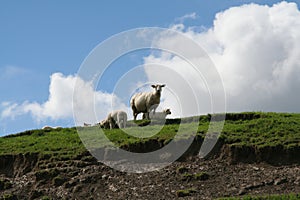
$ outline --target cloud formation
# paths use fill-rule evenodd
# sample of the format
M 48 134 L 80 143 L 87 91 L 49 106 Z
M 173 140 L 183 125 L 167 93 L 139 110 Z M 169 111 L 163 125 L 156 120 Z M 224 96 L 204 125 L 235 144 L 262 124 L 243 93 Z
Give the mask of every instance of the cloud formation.
M 300 13 L 296 3 L 281 2 L 272 6 L 251 4 L 230 8 L 222 12 L 217 13 L 212 27 L 204 31 L 199 32 L 196 27 L 190 28 L 180 24 L 174 25 L 172 28 L 195 40 L 198 44 L 202 46 L 214 63 L 222 78 L 226 92 L 228 111 L 276 111 L 299 112 L 300 90 Z M 145 64 L 155 62 L 167 66 L 182 75 L 183 79 L 190 80 L 195 83 L 202 82 L 193 75 L 193 73 L 189 74 L 190 67 L 186 64 L 177 56 L 166 56 L 166 52 L 159 55 L 151 55 L 145 59 Z M 163 37 L 158 41 L 163 44 L 176 45 L 180 48 L 182 48 L 192 56 L 196 52 L 188 46 L 178 42 L 178 38 L 174 37 Z M 150 80 L 154 80 L 161 75 L 159 72 L 151 71 L 146 71 Z M 199 103 L 205 108 L 201 110 L 209 113 L 209 101 Z M 205 98 L 206 92 L 201 83 L 193 86 L 202 91 Z M 164 76 L 165 83 L 172 81 L 172 77 Z M 180 81 L 172 87 L 181 87 Z M 214 77 L 206 76 L 205 79 L 213 79 Z
M 81 106 L 76 111 L 81 117 L 77 119 L 77 122 L 80 126 L 83 122 L 94 123 L 101 119 L 105 118 L 111 107 L 112 101 L 120 108 L 125 107 L 115 95 L 94 90 L 92 84 L 85 82 L 77 76 L 71 75 L 65 76 L 60 73 L 55 73 L 50 76 L 49 96 L 47 101 L 43 103 L 31 102 L 26 101 L 20 104 L 12 102 L 3 102 L 1 106 L 4 108 L 1 114 L 1 118 L 14 118 L 21 115 L 30 113 L 36 121 L 40 122 L 48 119 L 53 120 L 69 119 L 73 117 L 73 93 L 75 85 L 80 88 L 80 93 L 77 93 L 78 96 L 76 104 Z
M 183 16 L 175 19 L 175 22 L 179 23 L 183 23 L 185 20 L 190 19 L 196 19 L 197 17 L 196 13 L 194 12 L 192 13 L 190 13 Z
M 171 28 L 196 41 L 207 53 L 215 65 L 222 79 L 226 93 L 227 101 L 227 111 L 231 112 L 238 111 L 275 111 L 300 112 L 300 45 L 300 11 L 295 3 L 280 2 L 271 6 L 251 4 L 230 8 L 222 12 L 217 13 L 212 27 L 207 29 L 196 27 L 186 27 L 183 23 L 184 19 L 197 17 L 195 13 L 190 14 L 178 19 L 178 24 L 174 24 Z M 212 112 L 211 93 L 206 84 L 210 80 L 210 89 L 216 89 L 213 84 L 215 77 L 212 69 L 205 59 L 198 57 L 198 53 L 190 46 L 176 37 L 168 35 L 164 35 L 153 42 L 159 45 L 179 48 L 187 54 L 190 59 L 203 63 L 195 72 L 188 61 L 179 56 L 164 52 L 152 54 L 144 58 L 144 71 L 149 83 L 157 82 L 167 84 L 162 93 L 162 100 L 159 110 L 171 107 L 172 117 L 178 117 L 195 115 Z M 117 95 L 95 90 L 91 83 L 86 82 L 74 75 L 66 76 L 60 73 L 51 74 L 48 100 L 42 103 L 25 101 L 21 103 L 11 102 L 2 102 L 1 118 L 13 118 L 26 114 L 31 114 L 36 121 L 68 119 L 73 118 L 73 105 L 76 105 L 76 119 L 77 125 L 84 122 L 93 123 L 97 120 L 105 118 L 107 113 L 113 109 L 119 109 L 128 110 L 128 106 L 123 103 Z M 73 92 L 76 83 L 80 90 L 73 102 Z M 206 75 L 200 77 L 197 70 Z M 10 72 L 16 72 L 15 68 L 10 68 Z M 193 94 L 197 96 L 195 101 Z M 200 107 L 196 110 L 195 105 Z
M 7 66 L 1 67 L 0 70 L 0 80 L 5 80 L 18 77 L 19 76 L 23 75 L 23 76 L 27 75 L 27 76 L 31 75 L 29 70 L 27 70 L 23 68 L 22 68 L 15 66 L 9 65 Z

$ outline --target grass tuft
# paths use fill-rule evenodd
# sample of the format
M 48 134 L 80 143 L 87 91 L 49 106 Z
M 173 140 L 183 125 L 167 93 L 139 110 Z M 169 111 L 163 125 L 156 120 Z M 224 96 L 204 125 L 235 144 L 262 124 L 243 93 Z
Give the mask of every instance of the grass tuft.
M 191 189 L 181 190 L 177 190 L 176 192 L 176 196 L 179 197 L 184 197 L 192 195 L 192 194 L 198 192 L 193 188 L 189 188 Z

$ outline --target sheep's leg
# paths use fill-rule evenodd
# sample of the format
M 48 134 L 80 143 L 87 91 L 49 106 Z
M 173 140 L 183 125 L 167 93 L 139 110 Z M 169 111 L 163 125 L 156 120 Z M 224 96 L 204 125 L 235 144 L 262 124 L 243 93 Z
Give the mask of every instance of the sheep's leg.
M 149 114 L 151 110 L 152 109 L 147 109 L 147 112 L 145 113 L 147 121 L 148 120 L 150 120 Z
M 125 128 L 126 128 L 127 122 L 127 115 L 128 114 L 124 115 L 123 121 L 124 125 L 123 123 L 124 127 Z
M 113 127 L 113 122 L 111 120 L 109 124 L 110 125 L 110 129 L 113 129 L 114 125 Z
M 123 128 L 123 118 L 120 118 L 118 124 L 118 125 L 120 129 Z
M 120 129 L 121 127 L 121 122 L 120 124 L 121 121 L 119 113 L 117 116 L 116 124 L 117 124 Z
M 133 112 L 134 120 L 135 122 L 138 114 L 138 113 Z
M 123 128 L 124 128 L 124 120 L 123 116 L 118 116 L 118 125 L 120 129 Z
M 123 114 L 121 118 L 122 128 L 125 128 L 125 125 L 126 121 L 124 120 L 126 120 L 124 115 Z
M 112 118 L 110 118 L 109 121 L 110 129 L 116 128 L 115 127 L 115 123 L 116 123 L 114 119 Z
M 135 122 L 138 114 L 136 107 L 134 106 L 135 102 L 134 104 L 134 97 L 131 101 L 131 106 L 133 113 L 134 120 Z

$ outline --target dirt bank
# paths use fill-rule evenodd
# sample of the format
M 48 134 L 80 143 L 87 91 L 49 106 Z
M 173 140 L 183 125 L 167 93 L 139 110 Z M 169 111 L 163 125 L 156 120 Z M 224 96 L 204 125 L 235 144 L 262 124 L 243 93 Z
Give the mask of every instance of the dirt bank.
M 0 198 L 13 199 L 116 199 L 174 199 L 178 198 L 193 199 L 210 199 L 227 196 L 239 196 L 247 194 L 263 194 L 300 193 L 300 170 L 299 153 L 299 148 L 285 149 L 279 146 L 257 149 L 253 147 L 224 145 L 220 140 L 214 150 L 207 159 L 201 159 L 196 156 L 202 142 L 200 138 L 196 138 L 190 148 L 182 158 L 162 170 L 139 174 L 131 174 L 117 171 L 98 162 L 87 152 L 71 160 L 55 160 L 50 157 L 37 154 L 29 154 L 7 155 L 0 156 Z M 136 152 L 145 152 L 163 146 L 162 142 L 150 141 L 147 148 L 147 144 L 123 147 Z

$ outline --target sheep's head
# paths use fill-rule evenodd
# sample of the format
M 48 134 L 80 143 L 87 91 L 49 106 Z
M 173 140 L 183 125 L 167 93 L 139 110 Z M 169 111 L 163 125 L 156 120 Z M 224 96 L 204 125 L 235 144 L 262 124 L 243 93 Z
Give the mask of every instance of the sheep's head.
M 157 85 L 151 85 L 151 88 L 152 86 L 155 90 L 155 94 L 156 93 L 160 94 L 162 90 L 163 87 L 165 87 L 165 84 L 161 85 L 159 84 L 155 84 Z
M 109 121 L 107 120 L 102 120 L 99 124 L 101 128 L 105 128 L 105 129 L 109 128 Z
M 163 111 L 166 115 L 171 114 L 171 113 L 170 109 L 166 109 Z

